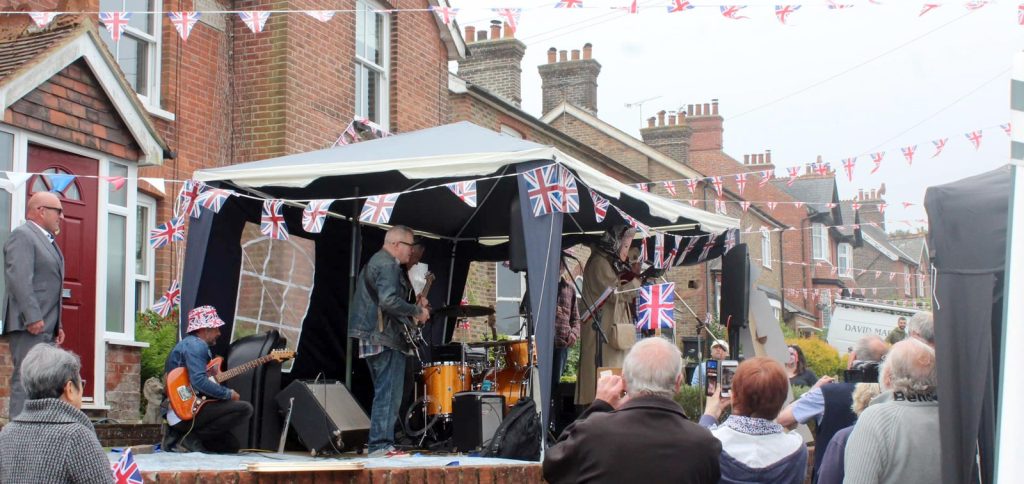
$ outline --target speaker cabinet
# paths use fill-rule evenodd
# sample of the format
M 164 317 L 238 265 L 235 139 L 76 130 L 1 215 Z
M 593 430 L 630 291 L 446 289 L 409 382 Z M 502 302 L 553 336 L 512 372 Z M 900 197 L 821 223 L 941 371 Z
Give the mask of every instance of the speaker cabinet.
M 723 257 L 720 308 L 721 323 L 728 327 L 728 341 L 731 353 L 730 358 L 736 359 L 739 349 L 739 330 L 748 326 L 750 279 L 750 268 L 747 244 L 738 244 Z
M 276 399 L 283 416 L 287 414 L 290 400 L 294 398 L 294 404 L 291 416 L 291 426 L 302 443 L 315 455 L 320 454 L 340 453 L 350 449 L 359 451 L 367 443 L 370 424 L 370 419 L 342 383 L 333 381 L 316 383 L 308 381 L 295 381 L 278 394 Z
M 481 449 L 488 444 L 502 421 L 505 407 L 505 396 L 490 392 L 460 392 L 455 395 L 453 410 L 453 444 L 459 452 L 471 452 Z
M 234 390 L 239 394 L 242 400 L 250 402 L 253 406 L 254 412 L 250 420 L 239 425 L 231 431 L 243 448 L 273 450 L 277 448 L 282 424 L 274 399 L 281 389 L 281 363 L 272 361 L 225 382 L 225 386 Z M 287 342 L 275 329 L 268 332 L 242 338 L 231 345 L 226 357 L 225 370 L 233 368 L 269 354 L 272 350 L 285 348 Z

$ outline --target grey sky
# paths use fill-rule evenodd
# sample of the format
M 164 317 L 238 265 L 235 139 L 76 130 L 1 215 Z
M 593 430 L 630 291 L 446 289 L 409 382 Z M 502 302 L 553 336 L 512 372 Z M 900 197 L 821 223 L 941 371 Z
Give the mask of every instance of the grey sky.
M 840 159 L 859 155 L 852 184 L 842 175 L 839 185 L 842 198 L 851 198 L 859 188 L 872 189 L 886 183 L 889 221 L 925 218 L 921 203 L 926 188 L 990 170 L 1008 162 L 1010 140 L 998 125 L 1009 122 L 1009 71 L 1014 53 L 1024 47 L 1024 27 L 1017 24 L 1017 3 L 990 4 L 968 15 L 963 2 L 949 3 L 918 18 L 922 3 L 849 1 L 856 7 L 830 11 L 824 1 L 803 4 L 784 27 L 775 19 L 774 4 L 751 4 L 741 13 L 752 18 L 733 21 L 722 17 L 716 3 L 693 2 L 698 7 L 681 13 L 666 14 L 668 0 L 640 1 L 640 15 L 628 15 L 605 8 L 554 10 L 554 2 L 474 0 L 454 0 L 460 25 L 484 26 L 491 16 L 480 8 L 512 6 L 539 7 L 524 9 L 516 36 L 528 45 L 523 65 L 523 108 L 540 117 L 541 92 L 537 66 L 545 62 L 547 48 L 578 49 L 588 42 L 594 44 L 594 58 L 602 64 L 598 95 L 599 117 L 638 137 L 641 119 L 688 104 L 718 99 L 725 122 L 725 152 L 742 161 L 742 155 L 772 149 L 778 177 L 784 174 L 783 167 L 812 162 L 819 154 L 842 174 Z M 963 134 L 984 127 L 982 149 L 975 151 Z M 885 150 L 886 154 L 881 170 L 869 176 L 872 164 L 867 153 Z M 942 155 L 931 160 L 933 138 L 950 138 Z M 913 166 L 908 166 L 899 147 L 918 144 Z M 611 7 L 628 1 L 584 0 L 587 7 Z M 639 108 L 625 108 L 625 104 L 657 96 Z M 903 200 L 918 204 L 904 211 Z M 889 230 L 908 227 L 896 222 Z

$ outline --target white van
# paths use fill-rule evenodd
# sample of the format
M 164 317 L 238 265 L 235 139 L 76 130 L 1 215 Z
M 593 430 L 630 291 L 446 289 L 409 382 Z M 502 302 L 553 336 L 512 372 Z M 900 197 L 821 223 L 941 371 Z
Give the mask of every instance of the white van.
M 865 335 L 875 334 L 883 338 L 887 337 L 890 331 L 897 327 L 897 319 L 902 316 L 908 319 L 919 311 L 914 309 L 852 300 L 838 299 L 835 304 L 827 335 L 827 342 L 842 354 L 849 353 L 858 339 Z

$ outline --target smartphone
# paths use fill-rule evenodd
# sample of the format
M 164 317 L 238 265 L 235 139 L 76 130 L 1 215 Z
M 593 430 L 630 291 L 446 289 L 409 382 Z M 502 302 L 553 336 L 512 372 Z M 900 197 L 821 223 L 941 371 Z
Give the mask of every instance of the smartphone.
M 720 380 L 722 384 L 722 389 L 721 396 L 724 398 L 731 397 L 731 391 L 732 379 L 738 366 L 739 362 L 735 360 L 722 360 L 720 367 Z
M 705 387 L 706 396 L 712 396 L 713 389 L 717 387 L 719 362 L 718 360 L 708 360 L 704 363 L 706 364 Z

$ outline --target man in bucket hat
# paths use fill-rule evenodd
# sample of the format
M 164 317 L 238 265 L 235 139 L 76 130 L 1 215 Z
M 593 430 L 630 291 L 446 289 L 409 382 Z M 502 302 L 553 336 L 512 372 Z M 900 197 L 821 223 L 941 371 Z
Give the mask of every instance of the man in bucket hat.
M 200 306 L 191 310 L 188 315 L 187 336 L 177 343 L 170 353 L 165 363 L 165 375 L 176 368 L 186 367 L 192 388 L 197 394 L 207 397 L 208 401 L 190 421 L 183 420 L 169 407 L 166 415 L 169 428 L 164 440 L 164 451 L 235 453 L 239 450 L 239 443 L 231 432 L 234 427 L 250 418 L 254 410 L 250 402 L 240 401 L 238 393 L 207 378 L 207 365 L 213 357 L 210 347 L 215 344 L 220 335 L 220 327 L 225 324 L 212 306 Z

